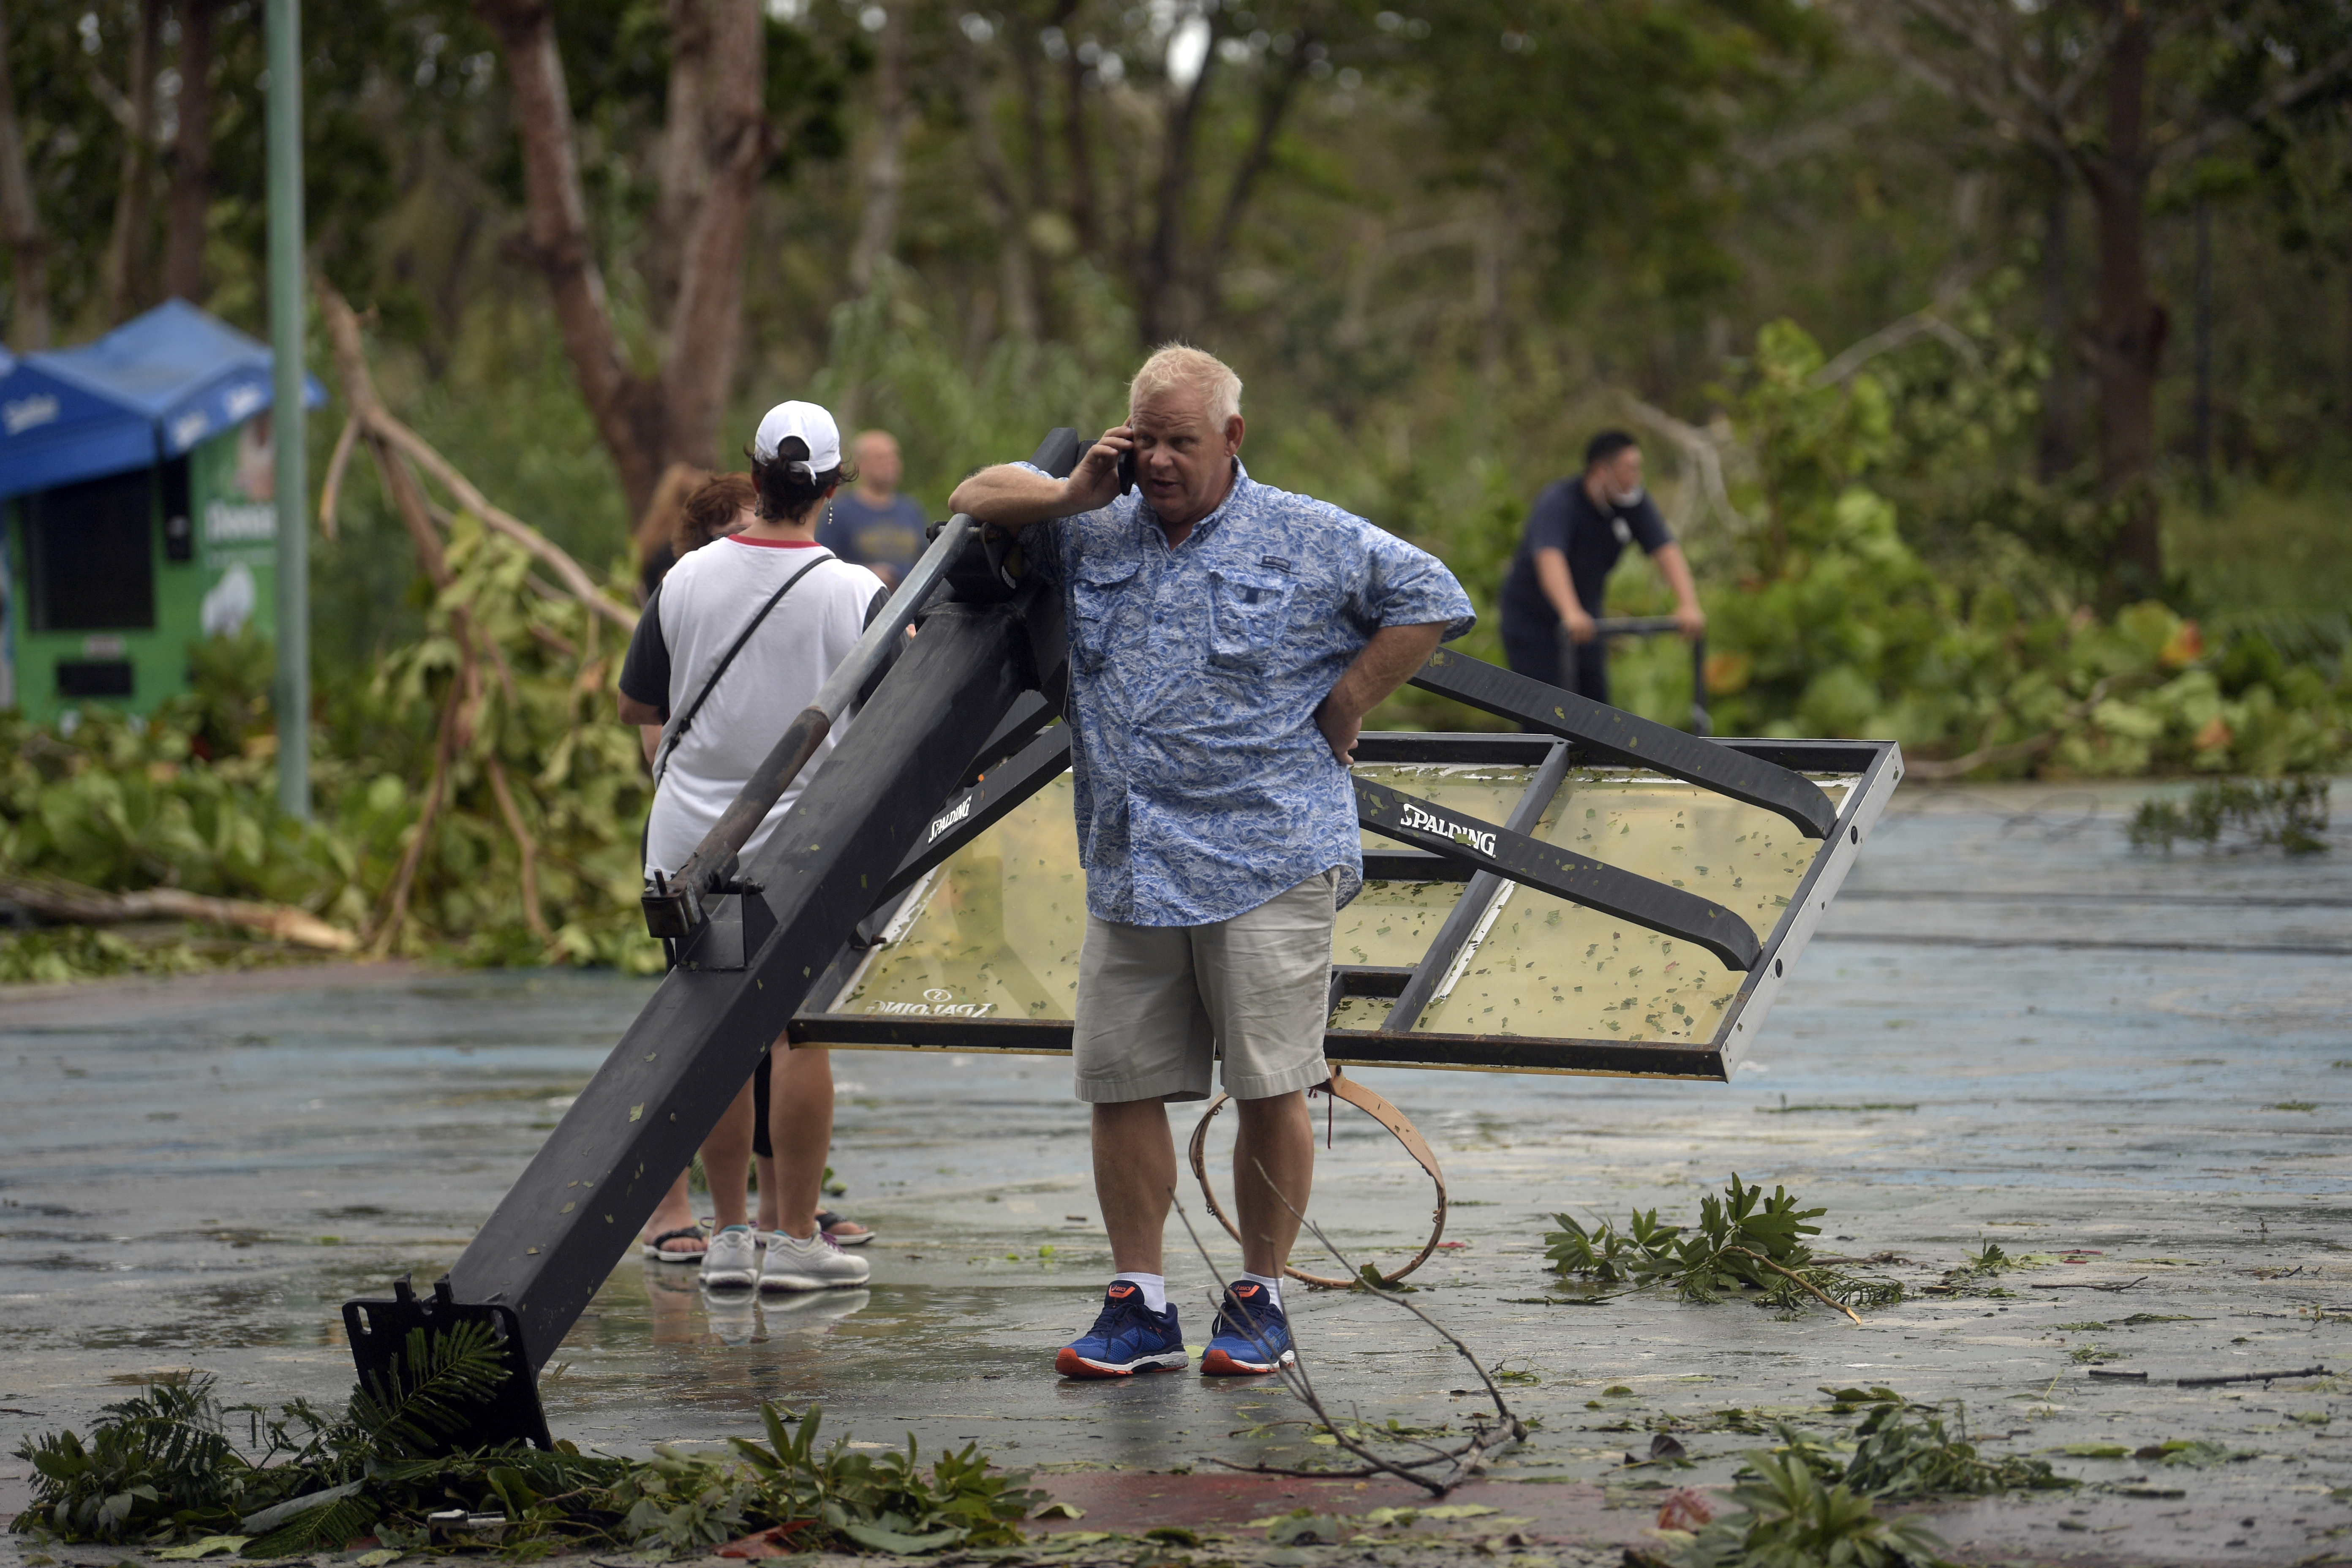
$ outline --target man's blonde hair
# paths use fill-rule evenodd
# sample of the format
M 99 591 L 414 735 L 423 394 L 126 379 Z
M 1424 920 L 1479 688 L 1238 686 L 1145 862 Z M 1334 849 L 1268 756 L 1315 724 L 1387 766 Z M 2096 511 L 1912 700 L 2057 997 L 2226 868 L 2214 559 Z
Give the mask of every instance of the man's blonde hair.
M 1227 364 L 1206 352 L 1181 343 L 1169 343 L 1153 352 L 1129 383 L 1130 411 L 1146 398 L 1168 390 L 1195 391 L 1203 398 L 1210 421 L 1219 426 L 1239 414 L 1244 383 Z

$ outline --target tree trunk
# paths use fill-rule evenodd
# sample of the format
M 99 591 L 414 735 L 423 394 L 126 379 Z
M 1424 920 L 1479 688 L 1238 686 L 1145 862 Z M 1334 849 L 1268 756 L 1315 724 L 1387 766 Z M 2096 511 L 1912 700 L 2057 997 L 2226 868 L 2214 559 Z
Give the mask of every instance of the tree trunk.
M 1202 108 L 1213 71 L 1214 47 L 1205 54 L 1199 75 L 1181 94 L 1171 94 L 1164 115 L 1160 171 L 1154 193 L 1151 238 L 1141 254 L 1138 278 L 1139 321 L 1145 342 L 1153 345 L 1190 332 L 1198 323 L 1200 301 L 1184 247 L 1185 216 L 1192 198 L 1195 172 L 1194 143 Z
M 667 9 L 671 33 L 671 58 L 665 100 L 665 124 L 657 157 L 657 193 L 643 266 L 655 319 L 666 319 L 675 305 L 686 238 L 708 191 L 709 74 L 714 44 L 713 18 L 706 0 L 669 0 Z
M 2045 202 L 2041 273 L 2042 329 L 2051 347 L 2051 372 L 2044 394 L 2037 445 L 2037 475 L 2046 483 L 2072 470 L 2080 459 L 2079 420 L 2079 331 L 2073 303 L 2071 283 L 2070 215 L 2074 194 L 2073 170 L 2066 163 L 2053 157 L 2049 162 L 2050 186 Z
M 1262 89 L 1252 140 L 1232 178 L 1200 282 L 1203 315 L 1213 315 L 1220 304 L 1222 274 L 1258 180 L 1271 164 L 1275 145 L 1307 66 L 1312 33 L 1304 36 L 1272 79 Z
M 2105 147 L 2084 160 L 2099 224 L 2099 310 L 2095 366 L 2100 397 L 2099 463 L 2103 493 L 2124 512 L 2122 523 L 2110 547 L 2101 597 L 2111 606 L 2159 593 L 2163 582 L 2158 502 L 2153 482 L 2155 447 L 2155 383 L 2167 328 L 2165 310 L 2150 296 L 2146 263 L 2146 200 L 2149 166 L 2144 135 L 2150 26 L 2136 0 L 2116 0 L 2116 35 L 2108 65 Z
M 1098 258 L 1104 237 L 1098 221 L 1090 136 L 1085 111 L 1085 69 L 1073 48 L 1065 53 L 1063 130 L 1066 160 L 1069 165 L 1069 216 L 1081 254 Z M 1076 9 L 1075 0 L 1063 0 L 1053 16 L 1052 26 L 1066 30 Z
M 713 47 L 706 85 L 708 188 L 683 249 L 679 285 L 660 383 L 662 423 L 654 477 L 674 461 L 717 468 L 719 426 L 741 345 L 744 268 L 752 202 L 774 143 L 763 108 L 765 23 L 759 0 L 708 0 Z M 633 515 L 642 515 L 646 498 L 631 496 Z
M 176 103 L 177 125 L 171 159 L 163 279 L 163 293 L 202 304 L 207 292 L 204 264 L 212 186 L 211 100 L 209 77 L 214 57 L 214 27 L 217 0 L 184 0 L 180 7 L 179 89 Z
M 141 261 L 146 227 L 148 189 L 153 151 L 155 88 L 163 17 L 163 0 L 141 0 L 138 22 L 131 39 L 125 94 L 128 105 L 115 212 L 101 281 L 107 318 L 118 323 L 131 314 L 143 294 Z
M 661 409 L 652 388 L 632 373 L 611 320 L 605 287 L 591 245 L 565 79 L 550 10 L 544 0 L 477 0 L 477 13 L 499 39 L 509 79 L 509 96 L 523 153 L 528 250 L 548 281 L 562 342 L 600 435 L 617 467 L 631 516 L 641 514 L 661 471 Z
M 1042 327 L 1026 233 L 1027 212 L 997 133 L 989 79 L 975 48 L 967 48 L 962 69 L 958 74 L 972 151 L 982 175 L 982 197 L 999 236 L 999 292 L 1010 332 L 1023 341 L 1036 341 Z
M 888 8 L 880 37 L 876 71 L 876 113 L 873 145 L 866 164 L 866 201 L 858 233 L 849 258 L 848 272 L 853 288 L 861 295 L 870 289 L 876 266 L 893 250 L 904 181 L 903 149 L 907 119 L 907 57 L 912 0 L 901 0 Z
M 682 100 L 669 108 L 659 208 L 678 229 L 675 302 L 669 310 L 658 376 L 641 376 L 628 363 L 594 255 L 560 51 L 548 0 L 475 0 L 476 12 L 498 38 L 505 60 L 517 132 L 522 143 L 529 252 L 548 280 L 562 340 L 603 442 L 617 466 L 630 516 L 641 516 L 661 475 L 673 460 L 712 467 L 724 404 L 740 349 L 744 261 L 751 202 L 773 144 L 763 105 L 765 24 L 757 0 L 676 0 L 672 14 L 683 57 L 698 57 L 671 82 Z
M 0 236 L 11 248 L 14 266 L 14 307 L 7 337 L 17 353 L 46 349 L 49 344 L 50 326 L 47 300 L 47 241 L 41 226 L 27 167 L 13 89 L 5 0 L 0 0 Z
M 2212 343 L 2212 268 L 2210 200 L 2200 194 L 2195 204 L 2194 395 L 2193 399 L 2195 466 L 2200 507 L 2210 512 L 2214 507 L 2216 496 L 2213 464 Z

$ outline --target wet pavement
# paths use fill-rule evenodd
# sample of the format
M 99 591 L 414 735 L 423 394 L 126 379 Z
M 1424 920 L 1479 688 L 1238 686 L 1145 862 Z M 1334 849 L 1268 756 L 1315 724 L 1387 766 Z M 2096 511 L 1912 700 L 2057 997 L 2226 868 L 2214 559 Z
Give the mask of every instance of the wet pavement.
M 1541 1428 L 1460 1504 L 1496 1508 L 1441 1532 L 1561 1557 L 1560 1542 L 1635 1540 L 1666 1486 L 1726 1483 L 1760 1415 L 1826 1419 L 1821 1386 L 1885 1383 L 1914 1399 L 1964 1401 L 1971 1431 L 1997 1452 L 2040 1453 L 2091 1487 L 1936 1510 L 1963 1560 L 2284 1563 L 2352 1559 L 2352 1379 L 2179 1388 L 2175 1377 L 2352 1364 L 2352 835 L 2311 858 L 2133 855 L 2122 824 L 2143 788 L 1905 788 L 1790 984 L 1733 1085 L 1387 1070 L 1360 1075 L 1412 1115 L 1440 1155 L 1455 1206 L 1415 1299 L 1515 1377 L 1506 1394 Z M 232 1399 L 339 1398 L 351 1381 L 339 1303 L 445 1269 L 649 991 L 646 983 L 597 974 L 436 972 L 384 965 L 0 994 L 0 1450 L 31 1432 L 76 1425 L 159 1371 L 205 1369 Z M 1167 1377 L 1111 1385 L 1056 1382 L 1049 1353 L 1088 1322 L 1109 1263 L 1087 1183 L 1084 1118 L 1055 1060 L 839 1052 L 836 1153 L 847 1211 L 878 1229 L 872 1290 L 784 1303 L 710 1301 L 688 1272 L 624 1258 L 542 1384 L 557 1434 L 623 1452 L 754 1431 L 757 1401 L 821 1402 L 862 1443 L 981 1444 L 1088 1510 L 1078 1530 L 1244 1524 L 1301 1506 L 1354 1510 L 1408 1500 L 1389 1485 L 1220 1479 L 1213 1464 L 1328 1460 L 1279 1387 Z M 1651 1208 L 1682 1220 L 1733 1172 L 1827 1206 L 1822 1250 L 1905 1258 L 1878 1268 L 1914 1293 L 1864 1321 L 1639 1296 L 1562 1306 L 1542 1265 L 1548 1215 Z M 1302 1350 L 1334 1411 L 1459 1433 L 1475 1404 L 1459 1358 L 1391 1304 L 1297 1290 L 1291 1302 Z M 1380 1129 L 1343 1107 L 1318 1178 L 1313 1212 L 1358 1258 L 1409 1257 L 1428 1227 L 1428 1183 Z M 1984 1241 L 2039 1261 L 1983 1295 L 1920 1294 Z M 2237 1456 L 2208 1465 L 2067 1456 L 2067 1446 L 2143 1447 L 2199 1438 Z M 1200 1338 L 1211 1274 L 1171 1226 L 1171 1288 Z M 1624 1468 L 1660 1428 L 1675 1432 L 1694 1468 Z M 21 1505 L 26 1465 L 0 1458 L 0 1510 Z

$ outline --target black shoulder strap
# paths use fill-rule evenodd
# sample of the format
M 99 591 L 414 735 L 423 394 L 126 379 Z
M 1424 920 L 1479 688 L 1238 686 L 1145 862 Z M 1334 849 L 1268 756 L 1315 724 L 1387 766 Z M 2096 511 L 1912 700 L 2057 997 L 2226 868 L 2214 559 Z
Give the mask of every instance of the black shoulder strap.
M 713 668 L 699 691 L 687 707 L 673 717 L 664 731 L 652 768 L 656 788 L 666 772 L 667 762 L 734 658 L 780 601 L 817 565 L 835 558 L 829 551 L 820 551 L 816 559 L 783 583 L 747 623 Z

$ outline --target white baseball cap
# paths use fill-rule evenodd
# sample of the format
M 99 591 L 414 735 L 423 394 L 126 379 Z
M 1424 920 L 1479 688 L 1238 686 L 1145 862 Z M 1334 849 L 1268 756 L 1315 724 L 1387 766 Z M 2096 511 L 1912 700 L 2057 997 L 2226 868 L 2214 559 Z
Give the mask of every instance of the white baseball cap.
M 832 415 L 821 406 L 809 402 L 790 401 L 773 406 L 760 422 L 753 442 L 753 458 L 761 462 L 774 461 L 781 454 L 809 479 L 841 467 L 842 452 L 839 430 Z M 796 439 L 801 446 L 796 451 L 788 445 Z

